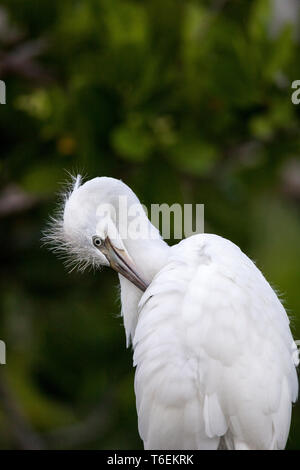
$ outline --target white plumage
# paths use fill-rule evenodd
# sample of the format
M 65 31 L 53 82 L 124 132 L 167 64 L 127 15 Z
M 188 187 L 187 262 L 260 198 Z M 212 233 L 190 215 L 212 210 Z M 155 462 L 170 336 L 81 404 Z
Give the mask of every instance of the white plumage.
M 139 431 L 146 449 L 284 449 L 289 433 L 292 403 L 296 401 L 298 392 L 296 366 L 299 362 L 297 349 L 290 330 L 287 314 L 274 291 L 254 264 L 236 245 L 216 235 L 202 234 L 193 236 L 170 248 L 162 239 L 125 239 L 111 242 L 110 223 L 101 234 L 96 232 L 96 208 L 101 202 L 116 205 L 117 196 L 126 195 L 129 205 L 139 202 L 133 192 L 122 182 L 109 178 L 96 178 L 81 185 L 78 180 L 73 190 L 67 197 L 61 217 L 54 224 L 48 238 L 68 253 L 74 253 L 79 261 L 89 260 L 96 266 L 110 263 L 120 274 L 122 309 L 128 344 L 132 338 L 136 370 L 135 383 Z M 135 276 L 130 283 L 107 251 L 112 245 L 130 265 Z M 94 235 L 99 235 L 101 240 L 108 240 L 110 244 L 106 246 L 106 258 L 92 240 Z M 140 278 L 150 285 L 143 294 L 137 287 Z M 142 223 L 154 230 L 146 216 Z M 113 223 L 119 233 L 121 228 L 114 218 Z
M 218 449 L 221 437 L 230 449 L 280 449 L 285 447 L 290 425 L 291 403 L 296 400 L 298 388 L 297 377 L 292 355 L 296 347 L 290 331 L 288 318 L 283 307 L 273 290 L 253 263 L 232 243 L 215 235 L 202 234 L 191 237 L 170 249 L 170 255 L 164 268 L 159 271 L 139 303 L 139 319 L 133 340 L 134 350 L 134 362 L 137 367 L 135 382 L 140 433 L 146 448 Z

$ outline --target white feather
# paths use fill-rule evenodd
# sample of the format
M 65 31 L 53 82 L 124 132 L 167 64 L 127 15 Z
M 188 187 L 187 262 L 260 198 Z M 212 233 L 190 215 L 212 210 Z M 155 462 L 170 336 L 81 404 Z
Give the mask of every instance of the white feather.
M 298 388 L 297 376 L 293 359 L 294 348 L 287 315 L 277 296 L 255 265 L 232 243 L 220 237 L 205 234 L 192 237 L 171 248 L 167 263 L 157 274 L 141 300 L 138 322 L 133 340 L 134 350 L 134 362 L 137 366 L 135 385 L 137 401 L 143 404 L 138 410 L 141 437 L 145 440 L 147 448 L 173 448 L 177 442 L 178 448 L 218 448 L 220 435 L 224 437 L 228 447 L 256 449 L 284 448 L 288 436 L 291 414 L 291 403 L 296 399 Z M 174 425 L 170 433 L 170 422 Z
M 299 364 L 298 352 L 291 334 L 288 317 L 275 292 L 252 262 L 236 245 L 218 236 L 205 234 L 190 237 L 170 249 L 145 215 L 140 218 L 141 226 L 157 236 L 144 239 L 126 238 L 119 240 L 142 275 L 150 284 L 144 295 L 120 274 L 122 310 L 128 345 L 132 339 L 134 349 L 135 381 L 139 431 L 146 449 L 281 449 L 285 447 L 289 431 L 291 416 L 291 405 L 298 397 L 298 381 L 295 366 Z M 71 191 L 64 198 L 64 204 L 46 236 L 46 241 L 52 243 L 59 252 L 70 254 L 81 267 L 109 265 L 109 259 L 91 243 L 97 227 L 97 209 L 100 203 L 112 205 L 118 213 L 116 205 L 119 196 L 125 197 L 129 207 L 140 203 L 134 193 L 123 182 L 109 178 L 95 178 L 82 185 L 78 176 Z M 124 233 L 122 224 L 112 215 L 113 223 L 119 233 Z

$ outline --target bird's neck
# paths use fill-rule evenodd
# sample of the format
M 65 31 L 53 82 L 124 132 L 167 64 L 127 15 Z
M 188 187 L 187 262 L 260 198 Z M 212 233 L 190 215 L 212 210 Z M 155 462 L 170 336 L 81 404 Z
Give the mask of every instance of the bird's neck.
M 170 248 L 163 239 L 159 236 L 154 238 L 130 239 L 124 241 L 127 250 L 145 281 L 150 284 L 155 275 L 166 263 L 169 253 Z M 144 293 L 121 275 L 119 275 L 121 290 L 122 313 L 126 335 L 127 347 L 133 338 L 138 319 L 138 304 L 143 294 Z M 151 224 L 146 216 L 144 223 L 150 225 L 150 232 L 157 231 Z

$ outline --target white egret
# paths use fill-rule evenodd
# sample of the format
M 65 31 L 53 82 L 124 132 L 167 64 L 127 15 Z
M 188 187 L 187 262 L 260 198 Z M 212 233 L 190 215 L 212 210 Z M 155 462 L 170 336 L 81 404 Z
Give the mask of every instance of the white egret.
M 297 400 L 298 386 L 296 367 L 299 363 L 298 352 L 290 330 L 288 317 L 276 294 L 251 260 L 233 243 L 217 235 L 205 234 L 194 235 L 171 247 L 166 244 L 144 214 L 138 222 L 153 235 L 145 238 L 122 237 L 122 218 L 118 217 L 117 201 L 120 196 L 126 197 L 129 207 L 140 202 L 129 187 L 119 180 L 103 177 L 93 179 L 82 184 L 78 176 L 71 191 L 65 198 L 61 214 L 54 222 L 48 236 L 55 246 L 77 261 L 82 268 L 90 264 L 96 267 L 110 266 L 120 273 L 122 312 L 128 345 L 132 342 L 134 351 L 135 385 L 139 432 L 146 449 L 284 449 L 289 433 L 292 405 Z M 114 209 L 104 223 L 99 223 L 98 208 L 100 204 L 107 204 Z

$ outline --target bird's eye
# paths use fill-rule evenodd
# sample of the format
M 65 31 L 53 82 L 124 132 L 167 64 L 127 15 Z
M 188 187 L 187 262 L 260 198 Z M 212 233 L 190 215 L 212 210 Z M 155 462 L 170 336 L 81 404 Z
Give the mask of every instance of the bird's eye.
M 102 239 L 96 236 L 94 237 L 93 238 L 93 242 L 94 246 L 98 248 L 102 246 L 103 242 Z

